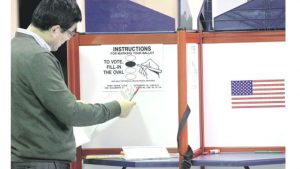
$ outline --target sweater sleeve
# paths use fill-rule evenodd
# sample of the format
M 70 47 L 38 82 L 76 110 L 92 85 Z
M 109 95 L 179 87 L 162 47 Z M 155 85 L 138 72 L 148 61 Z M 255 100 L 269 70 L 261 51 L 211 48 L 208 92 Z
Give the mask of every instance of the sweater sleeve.
M 42 105 L 60 121 L 65 124 L 71 126 L 85 126 L 97 124 L 102 123 L 120 115 L 121 109 L 119 104 L 117 101 L 107 102 L 109 103 L 87 104 L 81 103 L 76 101 L 76 98 L 70 91 L 67 87 L 57 65 L 56 61 L 51 54 L 47 53 L 39 53 L 30 60 L 31 63 L 29 64 L 27 78 L 35 95 L 40 101 Z

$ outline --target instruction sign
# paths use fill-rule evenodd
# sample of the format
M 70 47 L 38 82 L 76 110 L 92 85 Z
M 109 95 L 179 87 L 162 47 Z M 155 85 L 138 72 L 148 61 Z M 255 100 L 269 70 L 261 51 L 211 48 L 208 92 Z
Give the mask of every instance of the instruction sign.
M 101 73 L 100 73 L 102 81 L 101 83 L 103 91 L 119 91 L 128 84 L 138 86 L 142 89 L 147 90 L 161 90 L 163 87 L 163 65 L 162 61 L 163 53 L 163 45 L 159 44 L 147 44 L 143 45 L 140 44 L 136 45 L 106 45 L 102 46 L 101 59 L 100 61 Z

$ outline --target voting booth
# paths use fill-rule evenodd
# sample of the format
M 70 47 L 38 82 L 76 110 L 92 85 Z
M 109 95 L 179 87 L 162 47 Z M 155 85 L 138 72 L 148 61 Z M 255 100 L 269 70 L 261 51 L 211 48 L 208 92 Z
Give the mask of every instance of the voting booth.
M 71 90 L 77 98 L 91 103 L 108 101 L 111 99 L 119 99 L 118 95 L 124 86 L 128 84 L 135 85 L 140 87 L 139 91 L 134 98 L 137 104 L 128 117 L 123 119 L 119 118 L 114 119 L 106 123 L 99 125 L 93 135 L 93 139 L 87 144 L 78 148 L 76 168 L 81 168 L 81 159 L 90 154 L 119 154 L 122 146 L 163 146 L 168 148 L 169 152 L 177 152 L 177 138 L 178 123 L 182 117 L 188 103 L 192 112 L 189 119 L 194 119 L 187 128 L 187 123 L 182 131 L 180 143 L 181 151 L 185 152 L 188 142 L 188 129 L 194 129 L 193 136 L 197 136 L 198 139 L 191 139 L 190 145 L 192 146 L 195 152 L 199 152 L 201 146 L 200 137 L 200 125 L 199 121 L 200 117 L 201 93 L 201 70 L 199 57 L 201 50 L 199 33 L 188 33 L 184 31 L 179 31 L 175 33 L 141 34 L 78 34 L 68 42 L 68 83 Z
M 68 71 L 69 87 L 77 98 L 90 102 L 99 102 L 111 99 L 117 99 L 118 93 L 122 86 L 131 83 L 142 87 L 134 99 L 138 103 L 127 119 L 118 118 L 101 125 L 95 131 L 91 142 L 79 147 L 77 151 L 77 161 L 72 168 L 82 168 L 82 159 L 91 154 L 119 154 L 122 146 L 162 146 L 167 147 L 169 152 L 178 152 L 176 138 L 179 123 L 188 104 L 191 109 L 191 115 L 180 136 L 179 148 L 181 152 L 185 152 L 189 144 L 192 148 L 195 157 L 214 149 L 226 152 L 285 151 L 285 143 L 283 137 L 284 127 L 277 124 L 284 118 L 285 106 L 285 99 L 280 99 L 279 107 L 275 106 L 268 108 L 234 108 L 232 98 L 232 81 L 254 80 L 279 81 L 280 88 L 285 88 L 285 72 L 278 68 L 284 49 L 285 32 L 281 31 L 261 32 L 188 32 L 180 30 L 174 33 L 148 34 L 77 34 L 68 44 Z M 243 63 L 243 61 L 252 58 L 258 57 L 262 60 L 261 64 L 249 62 L 254 66 L 269 63 L 274 66 L 271 70 L 254 77 L 248 69 L 236 71 L 230 69 L 225 64 L 234 61 Z M 266 56 L 273 47 L 277 47 L 277 54 L 272 54 L 274 62 L 268 62 L 271 56 Z M 235 52 L 233 44 L 237 45 L 245 50 L 249 50 L 248 54 Z M 153 70 L 148 69 L 143 72 L 140 65 L 145 62 L 149 65 L 153 65 Z M 150 50 L 143 52 L 126 52 L 113 50 Z M 125 70 L 129 68 L 136 68 L 136 72 Z M 254 50 L 263 51 L 262 56 Z M 280 89 L 279 93 L 285 93 L 285 89 Z M 136 66 L 129 67 L 125 63 Z M 277 76 L 270 74 L 274 71 Z M 144 78 L 146 73 L 149 78 Z M 226 102 L 223 97 L 228 97 Z M 117 79 L 110 76 L 118 76 Z M 220 71 L 226 73 L 224 76 Z M 272 84 L 276 89 L 276 84 Z

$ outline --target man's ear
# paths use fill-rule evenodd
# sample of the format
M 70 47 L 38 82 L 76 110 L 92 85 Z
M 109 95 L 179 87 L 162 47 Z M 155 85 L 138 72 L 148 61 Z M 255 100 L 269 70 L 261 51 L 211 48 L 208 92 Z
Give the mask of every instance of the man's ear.
M 61 29 L 60 25 L 55 25 L 51 27 L 49 28 L 51 29 L 49 29 L 51 33 L 56 33 L 56 31 L 61 31 Z

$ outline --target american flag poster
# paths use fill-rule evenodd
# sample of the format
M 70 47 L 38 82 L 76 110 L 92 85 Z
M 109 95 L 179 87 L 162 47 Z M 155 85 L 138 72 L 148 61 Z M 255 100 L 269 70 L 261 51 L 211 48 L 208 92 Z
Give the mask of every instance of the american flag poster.
M 284 108 L 285 106 L 285 80 L 283 79 L 263 79 L 259 80 L 232 80 L 231 83 L 231 105 L 233 109 L 250 108 Z

